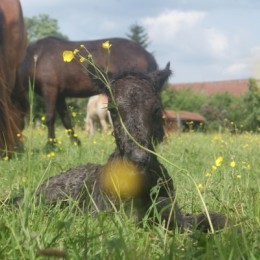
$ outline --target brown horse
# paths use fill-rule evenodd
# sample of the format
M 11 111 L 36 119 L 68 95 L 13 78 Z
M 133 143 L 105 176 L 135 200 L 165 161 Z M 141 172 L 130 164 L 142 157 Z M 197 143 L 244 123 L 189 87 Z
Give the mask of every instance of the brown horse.
M 23 86 L 27 88 L 29 79 L 35 79 L 34 84 L 35 92 L 43 96 L 46 112 L 46 122 L 48 129 L 48 140 L 55 141 L 55 133 L 54 126 L 56 109 L 73 142 L 79 142 L 74 133 L 65 100 L 66 97 L 87 97 L 101 93 L 96 84 L 86 72 L 82 68 L 80 64 L 74 60 L 70 63 L 64 63 L 62 56 L 63 51 L 70 50 L 79 49 L 81 45 L 84 45 L 92 55 L 96 65 L 103 68 L 107 67 L 109 72 L 113 73 L 117 73 L 121 71 L 131 70 L 145 72 L 149 72 L 157 69 L 157 65 L 154 57 L 138 44 L 130 40 L 118 38 L 105 39 L 90 41 L 84 41 L 74 42 L 52 37 L 48 37 L 31 44 L 28 49 L 26 56 L 20 71 L 20 75 L 23 82 Z M 102 43 L 108 40 L 112 45 L 109 58 L 107 50 L 102 48 Z
M 14 149 L 16 141 L 23 127 L 21 119 L 22 119 L 21 113 L 19 108 L 21 93 L 15 90 L 16 73 L 18 65 L 21 63 L 25 53 L 26 47 L 26 36 L 24 23 L 21 6 L 19 0 L 1 0 L 0 3 L 0 155 L 4 156 L 9 155 L 12 150 Z

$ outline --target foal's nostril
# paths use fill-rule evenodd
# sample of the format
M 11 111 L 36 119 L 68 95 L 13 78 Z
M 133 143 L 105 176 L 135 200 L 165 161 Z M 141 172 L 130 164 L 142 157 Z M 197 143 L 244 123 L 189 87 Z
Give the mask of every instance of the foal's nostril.
M 138 164 L 140 164 L 144 165 L 149 163 L 150 159 L 150 154 L 145 151 L 140 149 L 136 149 L 132 151 L 130 151 L 132 152 L 128 155 L 130 160 Z

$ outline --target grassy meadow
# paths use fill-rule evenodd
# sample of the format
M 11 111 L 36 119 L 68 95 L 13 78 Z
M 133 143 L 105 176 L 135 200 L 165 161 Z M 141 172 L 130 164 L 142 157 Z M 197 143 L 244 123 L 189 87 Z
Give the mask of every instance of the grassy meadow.
M 162 156 L 161 160 L 171 174 L 177 190 L 177 199 L 184 212 L 196 214 L 204 210 L 201 195 L 209 211 L 221 212 L 231 218 L 234 225 L 216 234 L 203 234 L 199 232 L 181 234 L 176 231 L 166 232 L 162 226 L 150 226 L 144 218 L 142 225 L 136 225 L 131 217 L 122 210 L 111 214 L 101 212 L 95 216 L 85 214 L 78 210 L 73 209 L 73 202 L 67 208 L 51 207 L 41 204 L 36 206 L 31 195 L 32 191 L 46 178 L 83 163 L 90 162 L 104 163 L 114 147 L 114 139 L 108 134 L 96 134 L 92 137 L 86 137 L 84 130 L 76 129 L 77 133 L 82 142 L 81 148 L 71 144 L 63 128 L 57 128 L 57 137 L 59 144 L 55 151 L 45 153 L 44 148 L 46 141 L 47 130 L 43 127 L 35 129 L 28 127 L 25 132 L 25 140 L 26 152 L 10 160 L 0 160 L 0 259 L 54 259 L 52 257 L 71 259 L 260 259 L 260 136 L 251 134 L 232 135 L 228 133 L 220 134 L 184 133 L 179 135 L 173 134 L 167 137 L 163 144 L 157 147 L 157 152 Z M 25 199 L 20 208 L 15 208 L 8 205 L 6 199 L 24 190 Z

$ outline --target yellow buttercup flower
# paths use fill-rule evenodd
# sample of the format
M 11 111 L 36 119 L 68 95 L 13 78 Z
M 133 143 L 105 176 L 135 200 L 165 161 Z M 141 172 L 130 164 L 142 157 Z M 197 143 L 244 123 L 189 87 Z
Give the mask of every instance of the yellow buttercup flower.
M 209 172 L 208 171 L 205 175 L 206 177 L 210 177 L 212 174 Z
M 27 177 L 22 177 L 22 183 L 26 184 L 28 181 Z
M 105 191 L 113 196 L 118 196 L 121 198 L 132 198 L 139 195 L 143 188 L 144 182 L 143 184 L 142 173 L 138 167 L 138 166 L 129 161 L 120 159 L 115 159 L 115 160 L 108 162 L 103 169 L 100 178 L 101 184 Z
M 46 117 L 44 116 L 42 116 L 41 119 L 41 121 L 45 121 Z
M 102 43 L 102 48 L 107 49 L 109 50 L 112 45 L 109 41 L 106 41 Z
M 63 58 L 64 62 L 71 62 L 74 58 L 74 53 L 71 51 L 64 51 L 63 54 Z
M 197 187 L 201 192 L 205 189 L 204 188 L 203 184 L 199 183 L 197 186 Z
M 216 159 L 215 164 L 217 167 L 218 167 L 222 165 L 223 161 L 223 157 L 221 156 L 220 156 Z
M 80 57 L 79 61 L 82 63 L 86 61 L 86 59 L 84 57 Z
M 230 164 L 231 167 L 234 168 L 236 164 L 235 161 L 231 161 Z
M 212 165 L 212 171 L 216 171 L 217 167 L 214 165 Z

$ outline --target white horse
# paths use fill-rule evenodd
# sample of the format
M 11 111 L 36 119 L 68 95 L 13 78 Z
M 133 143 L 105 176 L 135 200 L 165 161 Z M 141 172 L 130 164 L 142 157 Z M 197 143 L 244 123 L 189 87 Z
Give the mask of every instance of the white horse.
M 109 125 L 112 126 L 112 121 L 110 115 L 110 113 L 107 108 L 108 101 L 108 97 L 104 94 L 100 94 L 90 97 L 86 108 L 86 110 L 85 127 L 86 131 L 88 135 L 93 135 L 95 130 L 95 126 L 97 125 L 101 126 L 102 133 L 108 131 L 109 127 Z

